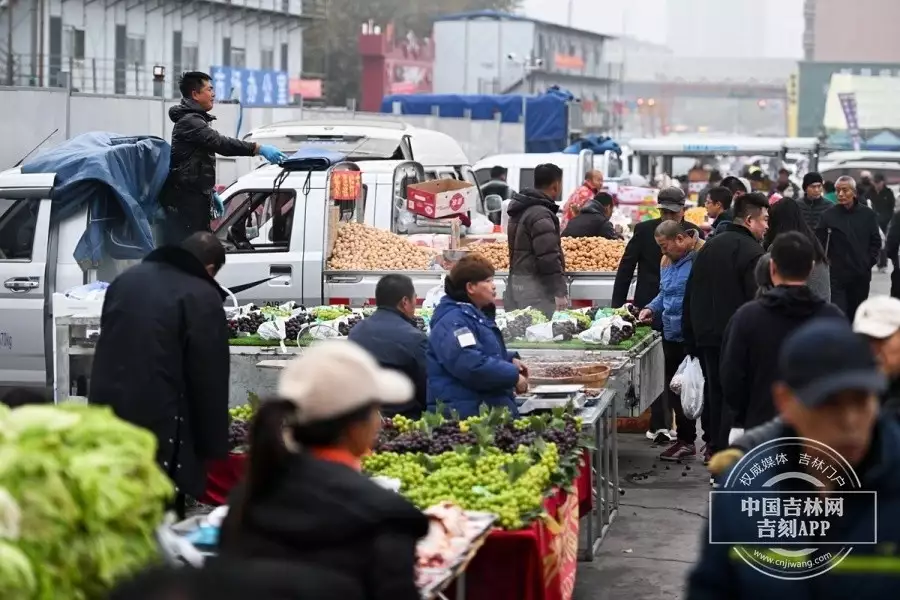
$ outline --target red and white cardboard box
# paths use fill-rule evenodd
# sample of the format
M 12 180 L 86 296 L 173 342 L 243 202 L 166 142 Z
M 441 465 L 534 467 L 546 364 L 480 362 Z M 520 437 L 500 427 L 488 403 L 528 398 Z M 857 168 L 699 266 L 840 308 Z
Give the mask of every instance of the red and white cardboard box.
M 473 185 L 467 182 L 450 179 L 440 179 L 421 183 L 410 184 L 407 188 L 407 209 L 412 213 L 429 218 L 441 218 L 474 210 L 478 196 L 478 189 Z

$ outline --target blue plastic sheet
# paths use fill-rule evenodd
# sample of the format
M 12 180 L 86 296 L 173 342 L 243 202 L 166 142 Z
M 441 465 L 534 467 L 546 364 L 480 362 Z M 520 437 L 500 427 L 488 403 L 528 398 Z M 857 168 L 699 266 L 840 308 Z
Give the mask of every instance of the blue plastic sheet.
M 150 136 L 127 136 L 105 132 L 92 132 L 75 137 L 54 148 L 42 151 L 22 165 L 22 173 L 56 173 L 56 181 L 51 197 L 52 203 L 51 222 L 57 223 L 77 213 L 87 204 L 89 211 L 89 223 L 75 250 L 74 258 L 84 267 L 97 267 L 105 256 L 121 260 L 140 259 L 154 249 L 152 226 L 158 207 L 158 197 L 168 176 L 170 157 L 170 146 L 164 139 Z
M 594 134 L 583 137 L 567 147 L 563 152 L 569 154 L 578 154 L 583 150 L 590 150 L 595 154 L 603 154 L 609 150 L 621 156 L 621 149 L 618 143 L 608 137 Z
M 413 95 L 391 95 L 384 98 L 381 109 L 383 113 L 393 113 L 395 103 L 399 103 L 401 113 L 409 115 L 438 115 L 442 117 L 464 118 L 468 110 L 472 120 L 494 120 L 498 114 L 502 123 L 521 123 L 523 107 L 523 95 L 463 95 L 417 94 Z M 542 95 L 524 97 L 526 152 L 539 153 L 562 151 L 568 144 L 568 103 L 574 100 L 573 95 L 554 86 Z

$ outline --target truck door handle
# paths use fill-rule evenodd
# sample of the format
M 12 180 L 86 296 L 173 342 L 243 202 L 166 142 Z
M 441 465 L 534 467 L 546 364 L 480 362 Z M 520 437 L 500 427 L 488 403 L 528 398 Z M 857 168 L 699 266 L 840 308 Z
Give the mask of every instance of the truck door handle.
M 4 286 L 8 289 L 14 292 L 26 292 L 35 289 L 39 287 L 39 277 L 17 277 L 8 279 L 4 282 Z
M 270 265 L 270 275 L 273 276 L 292 275 L 292 267 L 289 265 Z

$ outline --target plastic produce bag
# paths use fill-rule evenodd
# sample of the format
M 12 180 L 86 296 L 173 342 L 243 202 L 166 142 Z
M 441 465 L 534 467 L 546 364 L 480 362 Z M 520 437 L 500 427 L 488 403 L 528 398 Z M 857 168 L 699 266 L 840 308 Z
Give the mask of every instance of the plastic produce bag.
M 479 213 L 473 213 L 471 220 L 471 225 L 468 229 L 468 232 L 474 235 L 483 235 L 492 233 L 494 229 L 494 225 L 489 218 Z
M 701 414 L 703 407 L 703 394 L 705 382 L 699 359 L 695 358 L 685 358 L 690 361 L 685 367 L 682 375 L 681 390 L 680 396 L 683 410 L 686 417 L 692 420 L 696 420 Z
M 286 319 L 282 317 L 267 321 L 261 324 L 257 331 L 257 335 L 266 340 L 284 340 L 286 337 L 286 331 L 285 327 Z
M 686 356 L 680 364 L 675 374 L 670 381 L 669 386 L 671 391 L 676 394 L 681 395 L 684 372 L 692 357 Z
M 551 322 L 550 322 L 530 326 L 526 329 L 525 336 L 525 340 L 532 343 L 539 342 L 552 342 L 554 338 L 553 333 L 553 326 Z
M 426 294 L 425 298 L 423 301 L 422 308 L 432 310 L 437 306 L 441 299 L 445 295 L 444 286 L 444 278 L 442 277 L 440 285 L 431 288 Z

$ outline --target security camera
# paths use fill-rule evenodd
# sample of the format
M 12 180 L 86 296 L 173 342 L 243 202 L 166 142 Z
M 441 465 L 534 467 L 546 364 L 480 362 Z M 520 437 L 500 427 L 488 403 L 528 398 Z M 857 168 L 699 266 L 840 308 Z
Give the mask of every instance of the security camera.
M 534 61 L 534 65 L 537 67 L 542 67 L 544 62 L 543 59 L 542 59 L 539 58 Z
M 515 61 L 517 59 L 517 55 L 514 53 L 512 52 L 507 54 L 507 59 L 511 61 Z

